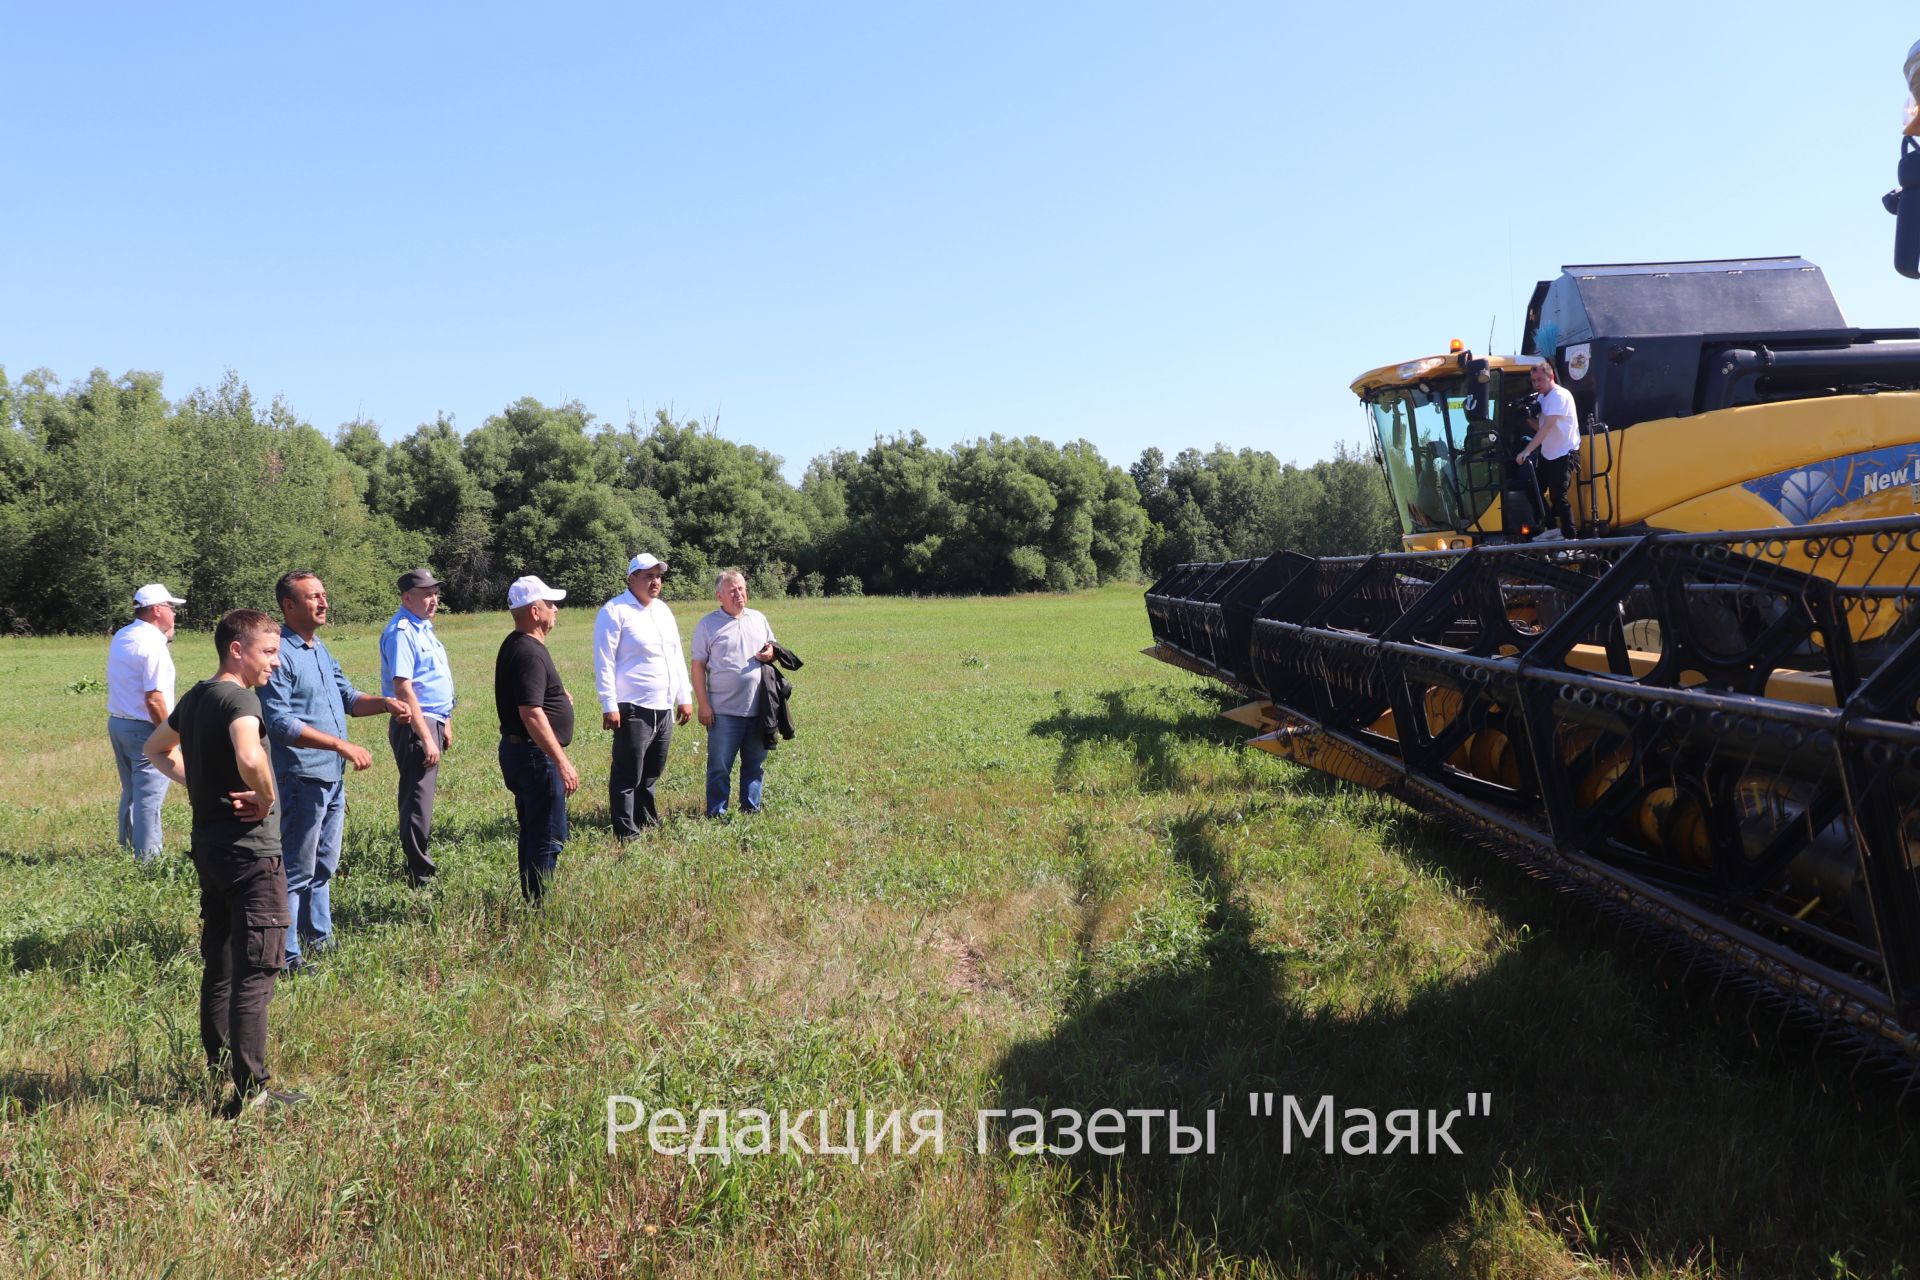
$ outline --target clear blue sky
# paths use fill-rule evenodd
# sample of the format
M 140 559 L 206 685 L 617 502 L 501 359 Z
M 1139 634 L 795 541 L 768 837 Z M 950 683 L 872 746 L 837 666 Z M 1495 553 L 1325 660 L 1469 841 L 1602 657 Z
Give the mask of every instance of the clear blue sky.
M 1892 222 L 1876 200 L 1894 182 L 1905 50 L 1920 36 L 1920 10 L 1894 3 L 1700 5 L 1624 1 L 1608 4 L 607 5 L 14 5 L 0 95 L 10 165 L 0 212 L 0 363 L 8 373 L 159 370 L 175 398 L 232 371 L 326 431 L 364 415 L 394 440 L 444 410 L 467 430 L 519 396 L 576 400 L 615 424 L 662 407 L 783 455 L 794 478 L 812 455 L 916 428 L 940 446 L 992 432 L 1088 439 L 1122 465 L 1148 446 L 1256 446 L 1307 463 L 1363 430 L 1345 384 L 1359 371 L 1465 341 L 1511 350 L 1529 287 L 1566 263 L 1801 253 L 1823 266 L 1851 323 L 1920 325 L 1920 286 L 1891 272 Z

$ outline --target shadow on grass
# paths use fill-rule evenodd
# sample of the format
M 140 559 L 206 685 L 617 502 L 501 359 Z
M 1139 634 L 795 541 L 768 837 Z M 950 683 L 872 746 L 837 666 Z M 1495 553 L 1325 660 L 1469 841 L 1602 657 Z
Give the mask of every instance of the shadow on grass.
M 1236 705 L 1237 699 L 1210 688 L 1199 691 L 1206 705 L 1192 709 L 1193 691 L 1151 686 L 1138 686 L 1097 693 L 1098 710 L 1081 712 L 1064 705 L 1031 728 L 1032 734 L 1059 739 L 1061 753 L 1055 769 L 1056 780 L 1065 780 L 1079 768 L 1088 751 L 1122 743 L 1132 753 L 1141 791 L 1179 791 L 1187 785 L 1187 773 L 1179 759 L 1182 749 L 1199 742 L 1228 747 L 1246 740 L 1247 730 L 1222 718 L 1222 712 Z
M 225 1091 L 224 1079 L 193 1079 L 179 1072 L 154 1072 L 126 1066 L 103 1072 L 81 1071 L 40 1072 L 17 1069 L 0 1069 L 0 1118 L 23 1119 L 47 1108 L 75 1102 L 171 1109 L 197 1102 L 211 1106 Z
M 1920 1149 L 1910 1108 L 1824 1089 L 1818 1067 L 1755 1049 L 1735 1020 L 1716 1026 L 1713 1007 L 1690 1006 L 1554 894 L 1419 820 L 1383 809 L 1373 833 L 1512 921 L 1567 920 L 1567 927 L 1530 932 L 1462 977 L 1429 977 L 1406 998 L 1343 1014 L 1319 1008 L 1260 925 L 1217 835 L 1241 817 L 1197 791 L 1166 827 L 1168 849 L 1212 905 L 1197 959 L 1109 990 L 1086 987 L 1050 1035 L 1014 1046 L 998 1065 L 1004 1109 L 1177 1109 L 1186 1125 L 1213 1111 L 1219 1128 L 1215 1155 L 1166 1156 L 1164 1127 L 1150 1155 L 1130 1123 L 1124 1155 L 1047 1155 L 1075 1173 L 1076 1209 L 1090 1226 L 1121 1229 L 1122 1250 L 1144 1271 L 1184 1259 L 1259 1258 L 1312 1275 L 1486 1273 L 1570 1249 L 1644 1269 L 1662 1262 L 1761 1274 L 1835 1274 L 1836 1258 L 1861 1275 L 1894 1271 L 1910 1249 L 1912 1185 L 1920 1184 Z M 1143 787 L 1183 792 L 1174 756 L 1191 715 L 1169 702 L 1164 720 L 1117 693 L 1102 696 L 1107 713 L 1052 721 L 1066 758 L 1103 719 L 1134 741 Z M 1417 1110 L 1422 1154 L 1385 1152 L 1389 1111 Z M 1275 784 L 1331 795 L 1345 784 L 1276 769 Z M 1307 1117 L 1332 1098 L 1327 1125 L 1288 1124 L 1286 1097 Z M 1430 1139 L 1429 1123 L 1461 1110 L 1449 1131 L 1460 1154 Z M 1491 1117 L 1466 1117 L 1469 1094 L 1491 1094 Z M 1095 935 L 1099 901 L 1086 897 L 1082 947 Z M 1272 1115 L 1250 1113 L 1249 1094 L 1274 1094 Z M 1371 1155 L 1366 1127 L 1347 1107 L 1376 1116 Z
M 46 969 L 63 970 L 97 967 L 110 964 L 124 952 L 148 950 L 160 966 L 187 952 L 197 952 L 199 932 L 197 917 L 190 925 L 172 918 L 136 917 L 108 921 L 94 920 L 63 928 L 36 928 L 14 938 L 9 947 L 12 968 L 19 973 Z

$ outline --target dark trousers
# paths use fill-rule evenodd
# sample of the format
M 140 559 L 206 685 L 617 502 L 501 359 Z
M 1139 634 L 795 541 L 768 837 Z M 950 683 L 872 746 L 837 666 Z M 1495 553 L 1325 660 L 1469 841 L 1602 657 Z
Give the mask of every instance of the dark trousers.
M 651 710 L 628 703 L 619 707 L 623 723 L 613 733 L 612 763 L 609 778 L 609 815 L 616 836 L 624 841 L 638 834 L 640 828 L 660 825 L 655 788 L 666 764 L 667 753 L 674 726 L 672 709 Z
M 424 883 L 435 875 L 437 868 L 429 854 L 429 848 L 438 766 L 426 764 L 424 747 L 414 729 L 391 719 L 388 726 L 389 741 L 399 772 L 398 794 L 399 836 L 405 860 L 406 875 L 412 884 Z M 441 751 L 446 747 L 446 727 L 444 722 L 428 718 Z
M 234 1085 L 244 1097 L 271 1078 L 266 1065 L 267 1013 L 277 974 L 284 964 L 284 943 L 290 922 L 285 875 L 281 857 L 257 858 L 245 850 L 219 848 L 191 853 L 201 890 L 203 978 L 200 996 L 200 1030 L 210 1069 L 218 1071 L 228 1056 Z
M 1540 483 L 1548 514 L 1557 521 L 1559 529 L 1565 538 L 1572 539 L 1577 535 L 1568 492 L 1577 474 L 1577 454 L 1570 453 L 1556 459 L 1540 459 L 1538 465 Z
M 543 896 L 545 884 L 557 867 L 557 858 L 569 835 L 567 797 L 563 781 L 552 760 L 532 741 L 515 742 L 503 737 L 498 753 L 504 781 L 513 795 L 518 826 L 518 862 L 523 897 L 537 904 Z

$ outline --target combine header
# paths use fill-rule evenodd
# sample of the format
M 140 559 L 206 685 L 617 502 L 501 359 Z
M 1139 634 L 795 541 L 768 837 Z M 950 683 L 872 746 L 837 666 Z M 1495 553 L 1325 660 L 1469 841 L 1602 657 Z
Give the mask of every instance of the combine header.
M 1146 593 L 1155 657 L 1226 683 L 1248 699 L 1233 717 L 1256 728 L 1255 747 L 1361 785 L 1386 790 L 1476 840 L 1700 957 L 1917 1079 L 1920 1075 L 1920 545 L 1920 331 L 1847 329 L 1817 268 L 1797 258 L 1573 269 L 1535 289 L 1522 356 L 1478 358 L 1463 350 L 1371 371 L 1353 384 L 1371 419 L 1407 550 L 1322 560 L 1297 554 L 1173 567 Z M 1535 481 L 1515 459 L 1528 435 L 1527 368 L 1550 359 L 1581 410 L 1580 538 L 1545 541 Z

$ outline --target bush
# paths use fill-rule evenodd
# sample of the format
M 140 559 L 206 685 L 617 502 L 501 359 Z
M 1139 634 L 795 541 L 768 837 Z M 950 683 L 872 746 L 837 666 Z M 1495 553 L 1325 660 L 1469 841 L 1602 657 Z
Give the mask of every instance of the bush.
M 779 561 L 773 561 L 747 573 L 747 583 L 750 596 L 764 600 L 778 600 L 786 598 L 791 567 Z
M 862 580 L 857 574 L 846 574 L 835 578 L 833 585 L 833 594 L 840 596 L 862 596 L 864 592 Z
M 792 594 L 801 597 L 819 597 L 826 594 L 826 580 L 824 574 L 818 571 L 814 571 L 801 576 L 794 584 Z

